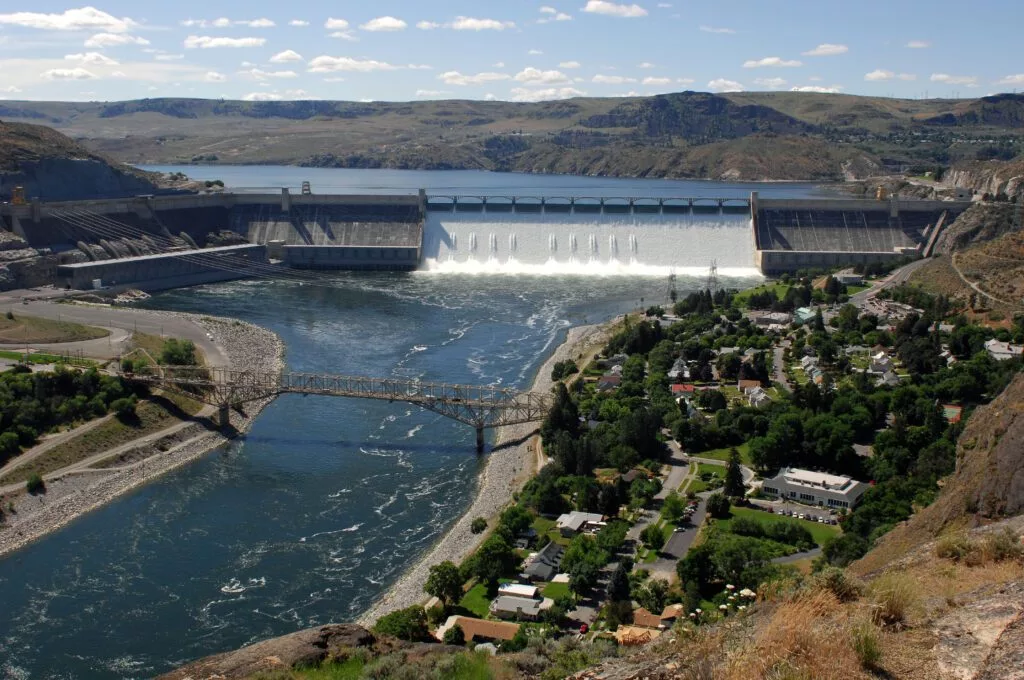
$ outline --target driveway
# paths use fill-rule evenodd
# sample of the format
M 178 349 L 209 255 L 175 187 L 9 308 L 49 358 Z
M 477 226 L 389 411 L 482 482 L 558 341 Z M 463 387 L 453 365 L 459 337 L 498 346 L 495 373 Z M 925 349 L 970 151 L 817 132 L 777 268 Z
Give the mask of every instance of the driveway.
M 784 351 L 784 347 L 775 347 L 773 351 L 773 381 L 779 384 L 787 392 L 793 392 L 792 387 L 785 373 Z

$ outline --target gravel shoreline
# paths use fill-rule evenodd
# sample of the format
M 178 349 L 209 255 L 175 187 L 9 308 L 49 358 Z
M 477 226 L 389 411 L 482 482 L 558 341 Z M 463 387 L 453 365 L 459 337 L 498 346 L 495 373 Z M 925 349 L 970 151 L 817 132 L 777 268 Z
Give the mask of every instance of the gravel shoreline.
M 536 471 L 536 454 L 531 446 L 538 424 L 526 424 L 498 428 L 495 450 L 489 454 L 480 476 L 478 488 L 473 502 L 447 533 L 388 589 L 355 623 L 369 628 L 380 617 L 397 610 L 428 600 L 423 590 L 431 566 L 447 560 L 458 564 L 478 547 L 487 534 L 473 534 L 470 529 L 473 518 L 484 517 L 490 522 L 511 502 L 513 493 Z M 530 388 L 532 392 L 547 393 L 553 385 L 551 370 L 556 362 L 576 358 L 587 348 L 607 341 L 607 331 L 614 322 L 604 324 L 580 326 L 569 329 L 565 341 L 557 347 L 540 368 Z
M 105 505 L 121 495 L 159 476 L 190 462 L 227 443 L 229 439 L 220 433 L 207 430 L 200 425 L 191 424 L 166 437 L 174 445 L 162 453 L 158 448 L 161 439 L 151 436 L 139 444 L 135 453 L 141 460 L 124 466 L 98 469 L 86 468 L 66 473 L 57 478 L 47 478 L 47 493 L 37 496 L 20 493 L 12 500 L 15 513 L 8 513 L 5 505 L 6 522 L 0 529 L 0 556 L 4 556 L 58 529 L 84 514 Z M 273 332 L 241 321 L 185 313 L 161 312 L 165 314 L 188 319 L 214 336 L 225 354 L 231 367 L 271 372 L 280 371 L 284 365 L 284 344 Z M 259 414 L 273 399 L 248 404 L 244 416 L 232 411 L 231 422 L 238 432 L 245 432 Z

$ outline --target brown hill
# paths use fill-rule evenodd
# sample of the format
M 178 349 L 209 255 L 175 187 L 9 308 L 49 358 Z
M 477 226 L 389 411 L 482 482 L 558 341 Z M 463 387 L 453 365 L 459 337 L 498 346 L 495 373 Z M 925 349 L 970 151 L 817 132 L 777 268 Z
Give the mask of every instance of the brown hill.
M 154 193 L 157 189 L 148 173 L 115 162 L 86 148 L 68 137 L 51 128 L 33 124 L 0 122 L 0 200 L 9 200 L 14 187 L 23 186 L 28 198 L 37 197 L 47 200 L 63 200 L 127 196 L 146 193 Z

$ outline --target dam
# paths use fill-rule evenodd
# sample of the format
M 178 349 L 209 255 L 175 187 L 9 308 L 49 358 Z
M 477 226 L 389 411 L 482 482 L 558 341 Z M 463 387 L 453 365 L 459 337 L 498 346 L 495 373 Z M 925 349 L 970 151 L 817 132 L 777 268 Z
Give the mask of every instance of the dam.
M 760 198 L 756 191 L 743 198 L 536 196 L 415 194 L 319 194 L 285 189 L 162 196 L 141 196 L 125 199 L 0 205 L 0 226 L 41 256 L 23 286 L 45 282 L 72 289 L 131 287 L 154 290 L 249 277 L 301 277 L 301 270 L 427 270 L 457 273 L 632 275 L 702 274 L 713 260 L 724 274 L 748 275 L 755 268 L 764 275 L 927 256 L 939 232 L 970 204 L 952 201 Z

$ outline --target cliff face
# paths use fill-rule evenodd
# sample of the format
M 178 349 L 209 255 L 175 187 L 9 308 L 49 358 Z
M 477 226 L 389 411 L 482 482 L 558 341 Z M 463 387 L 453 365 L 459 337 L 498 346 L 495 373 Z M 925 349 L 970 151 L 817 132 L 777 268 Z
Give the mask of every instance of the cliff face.
M 947 172 L 943 182 L 952 186 L 969 188 L 979 193 L 988 193 L 994 196 L 1004 192 L 1008 196 L 1024 196 L 1024 157 L 1009 161 L 979 161 L 956 165 Z
M 157 188 L 147 174 L 130 167 L 117 164 L 102 156 L 92 153 L 66 136 L 46 127 L 33 125 L 4 123 L 0 122 L 0 200 L 8 200 L 15 186 L 24 186 L 26 197 L 50 201 L 95 198 L 116 198 L 156 192 Z
M 1014 205 L 1007 203 L 991 203 L 983 202 L 973 204 L 940 234 L 935 247 L 935 253 L 952 253 L 975 243 L 981 243 L 993 240 L 1012 230 L 1014 214 Z

